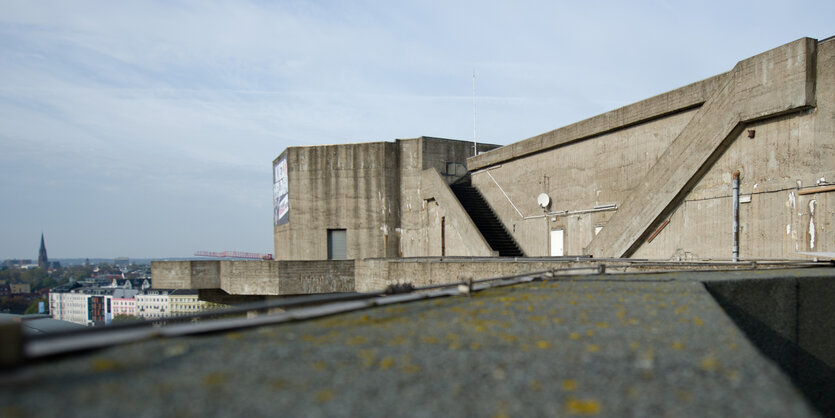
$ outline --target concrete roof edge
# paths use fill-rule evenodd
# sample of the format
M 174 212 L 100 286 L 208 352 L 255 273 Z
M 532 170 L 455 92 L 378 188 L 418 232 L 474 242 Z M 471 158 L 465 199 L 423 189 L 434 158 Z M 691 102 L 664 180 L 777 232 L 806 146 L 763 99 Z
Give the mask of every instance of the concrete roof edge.
M 378 141 L 358 142 L 354 142 L 334 144 L 326 144 L 306 145 L 290 146 L 284 149 L 273 161 L 273 166 L 276 163 L 287 154 L 289 150 L 293 149 L 312 148 L 335 147 L 350 146 L 374 144 L 395 144 L 400 141 L 407 141 L 427 139 L 454 142 L 471 143 L 474 141 L 428 136 L 421 136 L 414 138 L 396 138 L 391 141 Z M 483 142 L 477 142 L 482 145 L 493 146 L 497 147 L 501 145 Z
M 465 140 L 440 137 L 428 136 L 422 136 L 414 139 L 422 139 L 439 140 L 451 142 L 470 143 L 476 142 L 480 145 L 495 146 L 500 146 L 502 145 L 479 141 Z M 402 138 L 397 140 L 403 140 Z
M 491 166 L 524 156 L 540 152 L 576 141 L 585 139 L 605 133 L 624 128 L 697 107 L 704 103 L 719 83 L 730 72 L 725 72 L 649 98 L 539 135 L 508 145 L 468 159 L 467 164 L 471 171 Z

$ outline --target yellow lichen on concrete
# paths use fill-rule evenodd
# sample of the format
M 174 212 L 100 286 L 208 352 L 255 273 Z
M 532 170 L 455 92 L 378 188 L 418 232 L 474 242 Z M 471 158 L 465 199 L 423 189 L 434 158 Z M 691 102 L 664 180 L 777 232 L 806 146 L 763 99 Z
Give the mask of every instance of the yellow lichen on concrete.
M 429 335 L 425 335 L 420 337 L 420 341 L 421 343 L 430 344 L 435 344 L 439 343 L 439 339 L 437 337 Z
M 206 386 L 217 386 L 223 384 L 227 379 L 225 373 L 215 372 L 207 375 L 202 379 L 202 383 Z
M 411 355 L 406 354 L 401 356 L 400 363 L 400 371 L 404 373 L 413 374 L 420 372 L 420 367 L 412 362 Z
M 586 399 L 568 398 L 566 405 L 566 410 L 569 414 L 576 415 L 595 415 L 600 414 L 601 406 L 599 401 L 592 399 Z
M 364 368 L 370 368 L 375 364 L 376 360 L 376 354 L 374 350 L 366 349 L 362 349 L 357 352 L 357 356 L 360 360 L 360 361 Z
M 285 389 L 289 387 L 289 383 L 287 380 L 281 379 L 274 379 L 269 382 L 270 387 L 273 389 L 277 390 L 281 390 Z
M 572 391 L 576 390 L 578 385 L 576 381 L 572 379 L 566 379 L 562 381 L 562 389 L 565 391 Z
M 226 338 L 230 340 L 236 341 L 241 339 L 243 338 L 243 334 L 239 332 L 231 332 L 226 334 Z
M 350 346 L 363 345 L 368 343 L 368 339 L 363 336 L 356 336 L 346 339 L 346 344 Z
M 100 372 L 120 370 L 124 367 L 121 364 L 113 360 L 105 358 L 93 358 L 91 365 L 92 370 L 96 372 Z
M 705 371 L 716 371 L 720 365 L 719 361 L 716 357 L 712 356 L 707 356 L 702 359 L 700 364 L 700 368 Z
M 407 344 L 409 340 L 406 338 L 402 336 L 397 336 L 393 338 L 388 342 L 388 346 L 402 346 Z
M 391 356 L 386 356 L 380 360 L 379 366 L 381 370 L 387 370 L 394 366 L 395 362 L 394 358 L 390 357 Z
M 316 402 L 322 403 L 331 401 L 334 397 L 334 394 L 332 390 L 326 389 L 325 390 L 321 390 L 316 393 L 315 398 Z
M 677 399 L 683 402 L 688 402 L 692 400 L 692 393 L 687 390 L 679 389 L 677 390 L 676 391 L 676 395 Z

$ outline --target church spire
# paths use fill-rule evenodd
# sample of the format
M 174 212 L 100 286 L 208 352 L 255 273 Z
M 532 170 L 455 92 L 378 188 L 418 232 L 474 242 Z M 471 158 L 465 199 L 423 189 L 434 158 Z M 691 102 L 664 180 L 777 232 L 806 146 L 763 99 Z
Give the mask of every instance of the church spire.
M 43 233 L 42 233 L 40 246 L 38 260 L 38 264 L 41 266 L 47 266 L 48 268 L 48 261 L 47 252 L 45 246 L 44 238 Z

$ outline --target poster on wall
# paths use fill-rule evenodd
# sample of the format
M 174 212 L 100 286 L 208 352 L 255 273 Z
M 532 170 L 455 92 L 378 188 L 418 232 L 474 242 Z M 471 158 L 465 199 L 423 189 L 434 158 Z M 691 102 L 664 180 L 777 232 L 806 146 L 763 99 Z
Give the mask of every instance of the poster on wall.
M 278 226 L 289 221 L 289 197 L 288 188 L 287 161 L 286 157 L 282 157 L 274 166 L 274 225 Z

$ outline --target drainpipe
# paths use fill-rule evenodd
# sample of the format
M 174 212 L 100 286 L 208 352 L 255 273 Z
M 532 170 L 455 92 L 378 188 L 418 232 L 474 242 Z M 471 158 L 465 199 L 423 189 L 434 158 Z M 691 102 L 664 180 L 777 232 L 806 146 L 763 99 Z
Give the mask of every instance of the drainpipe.
M 732 186 L 733 190 L 733 227 L 732 225 L 733 233 L 732 262 L 738 262 L 739 250 L 739 177 L 740 173 L 737 169 L 733 174 Z
M 445 256 L 445 217 L 441 217 L 441 257 Z

